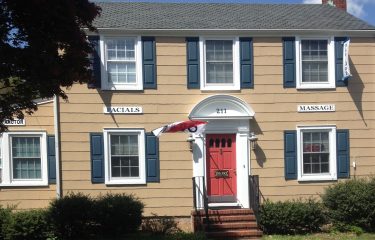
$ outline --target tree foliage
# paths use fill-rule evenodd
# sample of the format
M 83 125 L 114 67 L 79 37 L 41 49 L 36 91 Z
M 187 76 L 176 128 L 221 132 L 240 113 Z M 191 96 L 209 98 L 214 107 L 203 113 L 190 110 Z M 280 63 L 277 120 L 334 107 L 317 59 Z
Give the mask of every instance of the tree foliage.
M 29 0 L 25 1 L 19 0 L 0 0 L 0 131 L 7 129 L 2 123 L 4 119 L 16 117 L 23 118 L 23 111 L 30 114 L 38 108 L 33 100 L 40 98 L 51 98 L 55 94 L 65 99 L 67 97 L 62 87 L 68 87 L 75 83 L 84 83 L 91 81 L 91 71 L 89 67 L 90 63 L 87 57 L 92 50 L 92 46 L 87 42 L 85 30 L 94 31 L 96 30 L 92 23 L 96 16 L 100 15 L 100 8 L 88 0 Z

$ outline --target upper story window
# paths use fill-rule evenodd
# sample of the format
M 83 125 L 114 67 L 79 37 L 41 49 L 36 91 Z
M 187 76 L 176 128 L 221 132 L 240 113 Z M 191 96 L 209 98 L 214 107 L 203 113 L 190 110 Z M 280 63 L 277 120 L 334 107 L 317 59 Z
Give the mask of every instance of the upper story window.
M 334 38 L 296 38 L 297 70 L 297 88 L 335 88 L 335 77 L 334 54 Z
M 117 129 L 113 130 L 104 130 L 104 135 L 106 160 L 105 164 L 106 184 L 141 184 L 146 183 L 145 170 L 145 159 L 144 148 L 145 140 L 144 130 L 134 129 Z
M 103 48 L 102 59 L 105 71 L 102 74 L 102 88 L 106 90 L 140 90 L 143 88 L 142 79 L 141 45 L 141 39 L 138 37 L 102 37 L 102 50 Z
M 336 128 L 328 126 L 317 126 L 315 127 L 298 127 L 297 130 L 298 167 L 299 169 L 298 180 L 333 180 L 337 179 L 336 162 Z
M 201 38 L 200 41 L 202 51 L 201 58 L 202 65 L 201 72 L 201 80 L 202 78 L 201 87 L 202 90 L 240 90 L 239 67 L 239 42 L 238 38 L 209 39 Z
M 3 134 L 1 146 L 2 147 L 1 156 L 1 185 L 6 186 L 42 186 L 48 184 L 47 167 L 46 133 L 42 132 L 8 132 Z

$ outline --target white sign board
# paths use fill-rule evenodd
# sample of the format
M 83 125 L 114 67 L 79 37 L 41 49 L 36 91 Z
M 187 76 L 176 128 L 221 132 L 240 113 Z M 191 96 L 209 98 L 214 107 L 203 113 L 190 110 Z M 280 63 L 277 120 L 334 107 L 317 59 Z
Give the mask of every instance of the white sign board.
M 14 120 L 9 119 L 5 119 L 3 122 L 4 125 L 9 126 L 21 126 L 25 125 L 25 119 L 12 119 Z
M 138 106 L 108 106 L 110 107 L 104 106 L 103 108 L 103 112 L 106 114 L 142 114 L 143 112 L 143 111 L 142 107 Z
M 334 112 L 335 110 L 335 105 L 333 104 L 326 104 L 322 105 L 298 105 L 297 110 L 299 112 Z

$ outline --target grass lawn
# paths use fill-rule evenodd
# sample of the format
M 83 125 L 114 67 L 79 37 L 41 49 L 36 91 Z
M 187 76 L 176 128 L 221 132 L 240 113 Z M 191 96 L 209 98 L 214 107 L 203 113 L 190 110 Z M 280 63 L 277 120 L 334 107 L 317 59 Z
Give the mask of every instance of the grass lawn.
M 302 235 L 291 236 L 275 235 L 267 235 L 262 238 L 262 239 L 269 240 L 317 240 L 349 240 L 353 239 L 364 240 L 375 240 L 375 234 L 373 234 L 365 233 L 359 236 L 354 235 L 356 234 L 346 233 L 318 233 L 320 234 Z

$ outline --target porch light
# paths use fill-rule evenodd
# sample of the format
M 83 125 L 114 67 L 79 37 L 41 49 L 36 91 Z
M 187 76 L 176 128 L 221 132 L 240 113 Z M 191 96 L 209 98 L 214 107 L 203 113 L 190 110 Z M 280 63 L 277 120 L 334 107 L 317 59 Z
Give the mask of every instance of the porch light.
M 258 139 L 255 134 L 254 132 L 250 132 L 248 139 L 249 139 L 251 145 L 251 149 L 253 150 L 255 149 L 257 145 L 257 141 Z
M 189 148 L 191 152 L 193 149 L 193 145 L 195 141 L 195 140 L 191 134 L 190 134 L 188 138 L 186 140 L 189 144 Z

